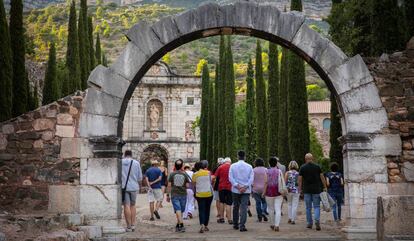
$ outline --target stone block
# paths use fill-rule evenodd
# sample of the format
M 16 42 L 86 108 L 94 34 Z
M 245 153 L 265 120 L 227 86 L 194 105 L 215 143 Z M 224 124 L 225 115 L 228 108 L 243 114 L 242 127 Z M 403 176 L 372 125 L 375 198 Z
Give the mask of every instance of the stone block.
M 79 132 L 81 137 L 107 136 L 117 136 L 118 118 L 111 117 L 86 113 L 82 113 L 80 119 L 79 128 Z
M 150 24 L 144 21 L 138 21 L 140 22 L 136 24 L 131 28 L 130 28 L 126 34 L 127 38 L 146 54 L 147 56 L 151 56 L 161 49 L 163 46 L 163 44 L 153 30 Z
M 279 29 L 281 25 L 280 18 L 280 12 L 276 5 L 273 3 L 264 3 L 259 5 L 258 10 L 258 11 L 255 23 L 255 29 L 274 34 L 278 33 L 278 29 Z
M 34 130 L 38 131 L 41 130 L 54 130 L 55 125 L 55 121 L 51 119 L 37 119 L 33 121 L 33 126 Z
M 348 58 L 344 52 L 338 47 L 333 43 L 329 41 L 327 46 L 323 52 L 320 56 L 317 62 L 319 66 L 323 69 L 325 73 L 329 73 L 334 69 L 343 64 Z
M 372 137 L 370 145 L 373 151 L 373 155 L 379 155 L 396 156 L 400 156 L 401 154 L 401 146 L 402 144 L 400 135 L 396 134 L 379 134 L 381 135 L 376 135 Z
M 348 181 L 354 182 L 369 181 L 375 181 L 375 174 L 387 174 L 387 161 L 385 156 L 373 156 L 371 152 L 353 151 L 352 152 L 348 151 L 344 156 L 344 162 L 347 161 L 347 177 Z
M 43 141 L 41 140 L 37 140 L 33 142 L 33 148 L 40 149 L 42 149 L 44 145 L 43 146 Z
M 258 3 L 254 2 L 244 1 L 239 1 L 234 3 L 234 10 L 236 14 L 232 16 L 234 18 L 233 27 L 237 27 L 248 28 L 252 29 L 256 27 L 257 23 L 256 18 L 258 15 L 259 10 L 259 6 Z M 244 17 L 239 17 L 242 16 Z
M 101 238 L 102 236 L 102 227 L 100 226 L 78 226 L 78 230 L 82 231 L 86 233 L 89 239 Z
M 104 226 L 103 228 L 102 226 L 102 231 L 104 235 L 113 235 L 125 233 L 125 231 L 126 231 L 124 227 L 120 226 Z
M 390 237 L 396 235 L 404 235 L 414 237 L 414 229 L 412 228 L 414 225 L 414 195 L 385 195 L 378 197 L 377 202 L 378 211 L 377 212 L 377 221 L 376 225 L 377 231 L 377 237 L 379 241 L 390 240 L 395 240 Z
M 364 61 L 360 55 L 357 55 L 348 59 L 342 64 L 328 73 L 328 75 L 338 94 L 346 92 L 354 88 L 373 82 L 373 78 L 370 73 Z
M 54 137 L 55 133 L 52 131 L 46 131 L 42 133 L 42 140 L 47 141 L 52 140 Z
M 121 204 L 120 189 L 119 185 L 80 185 L 80 212 L 85 215 L 89 219 L 96 219 L 100 218 L 105 219 L 114 219 L 121 218 Z
M 311 59 L 317 62 L 321 62 L 321 56 L 327 47 L 329 42 L 328 39 L 324 38 L 317 32 L 310 28 L 306 24 L 302 24 L 300 28 L 292 41 L 292 43 L 307 55 L 307 61 L 309 62 Z
M 72 115 L 68 114 L 58 114 L 57 117 L 57 124 L 62 125 L 72 125 L 73 123 L 73 119 Z
M 75 128 L 74 126 L 70 126 L 56 125 L 56 131 L 55 135 L 61 137 L 74 137 L 75 133 Z
M 85 168 L 80 171 L 85 173 L 85 179 L 81 180 L 81 184 L 89 184 L 93 185 L 108 184 L 117 184 L 118 180 L 118 158 L 90 158 L 86 160 L 86 169 L 84 163 L 81 167 Z
M 93 155 L 91 148 L 87 139 L 81 138 L 62 138 L 61 144 L 60 157 L 60 158 L 64 159 L 73 158 L 85 158 L 89 157 Z
M 85 103 L 84 112 L 87 113 L 100 115 L 107 116 L 118 117 L 121 107 L 123 99 L 114 96 L 100 91 L 94 88 L 89 88 L 87 92 Z
M 81 214 L 74 213 L 70 213 L 68 214 L 62 214 L 62 218 L 63 217 L 65 221 L 67 226 L 76 226 L 84 224 L 84 216 Z
M 382 103 L 375 83 L 372 82 L 365 85 L 360 86 L 357 88 L 352 89 L 339 95 L 340 100 L 342 104 L 344 112 L 347 113 L 370 110 L 375 109 L 382 107 Z
M 191 9 L 174 16 L 173 19 L 177 26 L 179 31 L 183 36 L 188 34 L 199 30 L 199 28 L 195 19 L 196 18 L 195 14 L 195 10 Z M 221 25 L 219 26 L 223 26 L 225 25 Z
M 119 98 L 124 98 L 127 90 L 130 84 L 130 82 L 126 79 L 112 70 L 101 65 L 98 65 L 92 72 L 89 77 L 88 81 L 89 85 L 93 85 L 94 86 L 99 87 L 100 91 L 101 91 Z
M 290 11 L 292 12 L 284 12 L 280 13 L 279 18 L 279 24 L 276 30 L 276 36 L 277 36 L 291 43 L 293 39 L 304 22 L 305 20 L 303 13 L 295 11 Z
M 5 124 L 2 126 L 2 130 L 3 134 L 10 134 L 15 132 L 15 129 L 13 125 L 11 124 Z
M 8 144 L 7 137 L 6 135 L 0 133 L 0 150 L 5 150 Z
M 404 176 L 406 180 L 410 182 L 414 182 L 414 163 L 410 162 L 404 162 L 402 165 L 402 171 Z
M 0 232 L 0 241 L 6 241 L 6 237 L 4 233 Z
M 128 80 L 133 80 L 139 69 L 148 61 L 149 57 L 133 43 L 129 42 L 125 48 L 114 63 L 110 67 L 113 71 L 119 74 Z M 140 44 L 143 46 L 143 43 Z
M 167 44 L 179 38 L 181 35 L 176 24 L 171 16 L 170 16 L 163 18 L 152 25 L 152 28 L 155 33 L 163 44 Z
M 79 190 L 79 186 L 69 185 L 49 185 L 49 194 L 48 211 L 52 213 L 79 213 L 80 209 L 79 202 L 80 195 Z
M 369 110 L 362 112 L 348 113 L 344 118 L 345 122 L 345 126 L 344 130 L 348 133 L 380 133 L 382 129 L 388 127 L 388 120 L 386 112 L 384 108 L 380 108 L 375 110 Z

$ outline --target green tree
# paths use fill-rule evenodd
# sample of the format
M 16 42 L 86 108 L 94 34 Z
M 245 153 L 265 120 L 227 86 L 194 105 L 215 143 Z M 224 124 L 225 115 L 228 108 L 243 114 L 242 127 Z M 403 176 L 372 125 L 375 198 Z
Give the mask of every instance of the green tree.
M 219 67 L 218 63 L 216 63 L 215 70 L 215 77 L 214 92 L 215 112 L 214 117 L 215 115 L 214 122 L 214 158 L 210 162 L 212 168 L 214 163 L 216 163 L 215 160 L 221 155 L 219 146 L 220 142 L 220 134 L 221 130 L 219 128 L 221 120 L 220 116 L 221 112 L 221 107 L 219 103 L 220 98 L 219 98 L 221 91 L 220 86 L 219 71 Z
M 9 30 L 6 17 L 3 0 L 0 0 L 0 122 L 10 119 L 12 117 L 13 95 L 13 70 L 11 46 L 10 39 Z
M 236 138 L 235 119 L 235 87 L 234 66 L 232 50 L 231 45 L 231 36 L 227 36 L 227 42 L 225 60 L 226 69 L 225 88 L 225 119 L 226 126 L 225 131 L 226 139 L 226 150 L 227 156 L 231 157 L 232 159 L 236 159 L 235 142 Z
M 410 0 L 404 0 L 403 5 L 403 10 L 406 21 L 407 29 L 408 33 L 408 38 L 414 36 L 414 1 Z
M 258 157 L 262 158 L 267 160 L 268 156 L 268 151 L 267 144 L 268 140 L 267 137 L 268 133 L 267 122 L 268 121 L 267 114 L 267 109 L 266 86 L 265 81 L 263 77 L 262 54 L 262 50 L 260 40 L 256 40 L 256 64 L 255 68 L 256 90 L 256 116 L 257 130 L 256 135 L 257 153 Z
M 293 52 L 289 52 L 289 71 L 288 94 L 288 129 L 289 147 L 291 158 L 295 160 L 300 164 L 304 163 L 304 155 L 309 152 L 309 132 L 308 119 L 307 98 L 305 74 L 305 65 L 303 60 Z M 291 5 L 292 10 L 302 11 L 302 0 L 292 0 Z
M 108 67 L 108 61 L 104 52 L 102 52 L 102 65 L 106 67 Z
M 209 84 L 209 76 L 208 63 L 204 63 L 203 67 L 202 68 L 202 90 L 201 107 L 200 128 L 200 159 L 204 161 L 207 157 L 206 155 L 207 153 L 208 131 L 208 121 L 209 105 L 208 107 L 209 99 Z
M 57 71 L 56 56 L 56 52 L 55 45 L 52 41 L 51 45 L 50 43 L 49 56 L 47 68 L 45 76 L 45 80 L 43 90 L 43 95 L 42 104 L 45 105 L 51 103 L 59 98 L 59 93 L 57 79 Z
M 316 134 L 316 130 L 314 127 L 310 125 L 309 127 L 310 137 L 310 151 L 313 155 L 315 162 L 323 166 L 324 164 L 325 159 L 323 154 L 323 150 L 322 146 L 319 141 Z
M 218 97 L 218 105 L 219 107 L 217 116 L 222 118 L 217 118 L 218 120 L 218 146 L 217 144 L 218 150 L 218 155 L 223 158 L 226 154 L 226 132 L 225 134 L 226 126 L 226 118 L 223 118 L 225 115 L 225 98 L 226 94 L 225 89 L 225 81 L 226 73 L 225 58 L 226 52 L 225 37 L 221 35 L 220 39 L 219 56 L 218 80 L 218 90 L 219 88 Z
M 335 162 L 338 163 L 341 169 L 343 168 L 343 163 L 342 146 L 339 141 L 338 138 L 342 136 L 342 131 L 338 107 L 335 96 L 331 93 L 331 108 L 330 113 L 331 117 L 330 118 L 331 122 L 330 129 L 330 148 L 329 155 L 331 162 Z
M 278 48 L 276 44 L 269 42 L 269 61 L 268 70 L 269 76 L 268 89 L 267 94 L 268 92 L 268 147 L 270 156 L 277 156 L 278 148 L 278 137 L 279 103 L 279 69 L 278 52 Z
M 97 33 L 95 50 L 95 58 L 97 62 L 98 65 L 102 63 L 101 49 L 100 38 L 99 33 Z
M 81 0 L 80 7 L 81 5 L 81 7 L 78 18 L 78 42 L 79 50 L 80 68 L 81 78 L 80 76 L 81 84 L 80 88 L 82 89 L 86 89 L 87 85 L 87 80 L 89 73 L 90 69 L 89 50 L 88 29 L 87 16 L 87 7 L 86 0 Z
M 254 74 L 253 65 L 251 60 L 249 57 L 246 82 L 247 82 L 246 101 L 246 112 L 245 110 L 246 118 L 245 116 L 246 122 L 246 135 L 245 133 L 246 141 L 246 161 L 251 164 L 253 163 L 256 158 L 256 115 L 255 92 L 255 87 L 253 78 Z
M 37 85 L 35 85 L 33 93 L 33 102 L 34 104 L 33 109 L 37 109 L 39 105 L 39 102 L 38 89 Z
M 215 118 L 215 100 L 214 87 L 214 83 L 213 81 L 209 81 L 209 85 L 208 110 L 208 114 L 207 135 L 207 140 L 206 157 L 209 162 L 211 168 L 214 161 L 214 155 L 215 157 L 214 150 L 214 144 Z
M 10 16 L 10 32 L 11 46 L 13 61 L 13 101 L 12 99 L 13 115 L 14 117 L 18 116 L 26 112 L 28 108 L 27 104 L 28 102 L 28 94 L 26 74 L 25 67 L 25 45 L 22 43 L 25 43 L 24 39 L 23 16 L 23 5 L 22 0 L 15 0 L 11 1 Z
M 25 75 L 25 83 L 27 91 L 27 111 L 30 111 L 34 110 L 38 107 L 38 103 L 35 102 L 35 92 L 33 87 L 33 91 L 30 87 L 28 72 L 26 70 Z
M 279 102 L 279 115 L 278 136 L 278 140 L 280 140 L 278 144 L 278 152 L 279 158 L 286 166 L 291 159 L 289 149 L 288 132 L 288 93 L 289 71 L 289 60 L 288 56 L 289 51 L 285 48 L 282 49 L 281 67 L 280 71 Z
M 95 52 L 94 48 L 93 33 L 93 28 L 92 17 L 90 16 L 88 16 L 88 31 L 89 49 L 90 69 L 91 72 L 96 66 L 95 61 Z
M 378 0 L 376 1 L 372 1 L 372 30 L 373 36 L 372 40 L 373 52 L 376 55 L 380 55 L 383 53 L 391 53 L 395 51 L 405 49 L 407 30 L 406 22 L 404 18 L 404 14 L 398 5 L 398 0 Z
M 69 21 L 68 28 L 68 36 L 66 57 L 67 75 L 64 81 L 63 88 L 63 95 L 67 95 L 81 88 L 81 75 L 80 62 L 80 58 L 79 44 L 78 33 L 76 21 L 76 10 L 75 3 L 73 0 L 70 7 Z
M 306 86 L 308 101 L 319 101 L 326 100 L 327 98 L 327 90 L 323 88 L 316 84 L 311 84 Z

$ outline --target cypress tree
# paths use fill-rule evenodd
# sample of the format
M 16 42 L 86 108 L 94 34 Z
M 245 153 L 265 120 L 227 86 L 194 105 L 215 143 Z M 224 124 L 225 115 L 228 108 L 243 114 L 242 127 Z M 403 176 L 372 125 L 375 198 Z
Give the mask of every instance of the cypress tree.
M 342 136 L 342 131 L 339 113 L 337 104 L 335 96 L 331 93 L 331 108 L 330 112 L 331 118 L 330 116 L 331 121 L 330 132 L 330 149 L 329 153 L 330 161 L 333 162 L 337 162 L 340 166 L 341 170 L 343 167 L 343 163 L 342 146 L 338 140 L 338 138 Z
M 212 165 L 214 162 L 214 141 L 215 121 L 214 123 L 215 117 L 215 106 L 214 85 L 213 81 L 209 81 L 209 87 L 208 108 L 208 118 L 207 139 L 207 148 L 206 152 L 207 160 L 209 161 L 210 167 L 214 167 Z
M 289 147 L 291 158 L 301 164 L 304 163 L 304 155 L 310 151 L 309 146 L 309 131 L 308 120 L 307 97 L 305 74 L 305 65 L 303 60 L 298 56 L 292 52 L 289 52 L 289 71 L 288 94 L 288 129 Z M 291 5 L 291 9 L 301 11 L 302 9 L 302 4 L 301 0 L 292 0 Z
M 372 41 L 373 50 L 375 55 L 380 55 L 383 53 L 391 53 L 397 50 L 405 49 L 406 39 L 406 33 L 407 27 L 406 27 L 403 13 L 398 5 L 398 0 L 380 0 L 376 1 L 372 1 L 372 34 Z
M 44 85 L 43 90 L 43 95 L 42 104 L 45 105 L 51 103 L 59 98 L 57 78 L 56 54 L 55 44 L 53 42 L 50 44 L 48 64 L 46 72 Z
M 268 102 L 269 106 L 268 115 L 268 141 L 269 155 L 274 156 L 278 155 L 278 137 L 279 103 L 279 72 L 278 53 L 278 49 L 277 45 L 273 43 L 269 43 L 269 62 L 268 69 L 269 73 L 268 92 Z
M 35 85 L 33 93 L 33 98 L 34 108 L 32 109 L 37 109 L 39 105 L 38 89 L 37 85 Z
M 13 107 L 13 116 L 15 117 L 22 114 L 26 112 L 28 108 L 28 92 L 26 80 L 25 61 L 25 45 L 22 43 L 25 43 L 24 37 L 23 18 L 23 5 L 22 0 L 11 0 L 10 17 L 10 32 L 11 46 L 13 61 L 13 101 L 12 99 Z
M 88 16 L 88 33 L 89 47 L 89 51 L 90 67 L 90 71 L 92 71 L 95 67 L 96 66 L 95 61 L 95 53 L 93 39 L 93 28 L 92 17 L 90 16 Z
M 257 156 L 266 160 L 267 160 L 268 154 L 267 141 L 268 143 L 267 134 L 268 136 L 267 119 L 268 121 L 267 114 L 267 105 L 266 90 L 266 86 L 265 81 L 263 77 L 262 54 L 262 50 L 260 40 L 257 40 L 256 57 L 255 75 L 256 79 L 256 112 L 257 110 L 256 116 L 257 130 L 256 135 L 257 141 Z
M 226 93 L 225 98 L 225 119 L 226 126 L 225 130 L 226 136 L 226 150 L 227 156 L 231 157 L 233 161 L 236 157 L 235 144 L 236 137 L 235 118 L 235 82 L 233 62 L 233 58 L 231 46 L 231 38 L 229 35 L 227 38 L 226 54 L 225 57 L 226 70 L 225 89 Z
M 102 52 L 102 65 L 106 67 L 108 67 L 108 61 L 104 52 Z
M 219 104 L 220 87 L 219 70 L 219 66 L 216 62 L 215 73 L 214 96 L 215 102 L 215 114 L 214 123 L 215 121 L 214 130 L 214 158 L 211 162 L 216 163 L 215 160 L 221 155 L 219 146 L 220 142 L 220 136 L 219 138 L 220 132 L 219 126 L 220 124 L 221 118 L 219 118 L 221 113 L 221 107 Z
M 287 97 L 288 93 L 289 71 L 289 64 L 288 51 L 285 47 L 282 50 L 281 68 L 280 72 L 279 101 L 279 115 L 278 136 L 278 140 L 280 140 L 278 144 L 278 152 L 279 158 L 286 166 L 291 159 L 290 155 L 288 137 L 288 101 Z
M 97 66 L 98 65 L 102 63 L 101 49 L 100 38 L 99 33 L 97 33 L 96 41 L 95 46 L 96 44 L 95 51 L 95 58 L 97 62 Z
M 12 83 L 13 77 L 13 73 L 12 56 L 9 31 L 3 0 L 0 0 L 0 122 L 10 119 L 12 117 L 13 95 L 13 87 Z
M 27 110 L 25 111 L 31 111 L 37 108 L 37 104 L 34 101 L 34 90 L 31 89 L 30 86 L 28 73 L 29 72 L 25 71 L 25 82 L 27 93 Z
M 64 95 L 67 95 L 81 88 L 81 76 L 79 50 L 79 43 L 78 34 L 76 22 L 76 10 L 75 3 L 76 2 L 72 1 L 70 8 L 68 31 L 67 51 L 66 55 L 67 77 L 64 83 Z
M 87 20 L 87 9 L 86 0 L 81 0 L 81 4 L 80 5 L 81 7 L 78 18 L 78 34 L 79 54 L 81 74 L 81 89 L 86 89 L 87 85 L 87 80 L 89 73 L 90 69 L 89 50 L 88 27 Z
M 218 84 L 219 92 L 217 92 L 219 102 L 218 106 L 220 107 L 218 112 L 219 112 L 217 116 L 219 120 L 218 121 L 218 132 L 219 130 L 218 139 L 218 153 L 220 157 L 225 157 L 226 153 L 226 132 L 225 134 L 226 126 L 226 118 L 224 118 L 225 114 L 225 99 L 226 95 L 225 88 L 225 79 L 226 73 L 225 58 L 226 50 L 225 41 L 225 37 L 221 36 L 220 40 L 219 55 Z
M 403 6 L 404 16 L 405 16 L 408 33 L 407 33 L 409 38 L 413 36 L 414 36 L 414 1 L 410 0 L 404 0 Z
M 251 60 L 249 57 L 249 61 L 248 65 L 246 83 L 247 81 L 246 100 L 246 135 L 245 133 L 246 141 L 246 161 L 252 165 L 256 157 L 256 113 L 255 94 L 254 77 L 253 79 L 254 74 L 253 65 Z
M 206 155 L 207 153 L 208 130 L 208 121 L 209 105 L 208 107 L 209 99 L 209 74 L 208 65 L 206 62 L 203 66 L 202 73 L 202 92 L 201 107 L 200 128 L 200 159 L 204 161 L 207 157 Z

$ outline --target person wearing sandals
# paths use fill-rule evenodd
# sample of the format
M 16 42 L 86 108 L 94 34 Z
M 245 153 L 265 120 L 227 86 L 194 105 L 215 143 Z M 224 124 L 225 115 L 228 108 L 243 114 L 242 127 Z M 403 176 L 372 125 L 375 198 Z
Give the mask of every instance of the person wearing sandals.
M 266 222 L 268 221 L 268 219 L 266 215 L 267 210 L 267 206 L 265 198 L 263 195 L 264 190 L 264 186 L 267 178 L 267 168 L 264 167 L 264 160 L 260 158 L 259 158 L 255 160 L 255 168 L 253 169 L 254 175 L 254 180 L 252 186 L 252 197 L 254 198 L 256 205 L 256 212 L 258 217 L 258 221 L 261 222 L 262 220 Z
M 299 191 L 298 181 L 299 173 L 298 171 L 299 167 L 296 161 L 291 161 L 288 166 L 289 171 L 285 173 L 285 180 L 288 191 L 287 199 L 288 205 L 288 216 L 289 218 L 288 223 L 291 224 L 295 224 L 296 217 L 297 213 L 297 209 L 299 201 L 300 194 Z
M 238 162 L 234 163 L 230 166 L 229 179 L 232 185 L 233 212 L 233 228 L 236 230 L 240 230 L 241 233 L 247 231 L 245 226 L 247 218 L 247 214 L 248 204 L 250 197 L 251 192 L 251 188 L 254 178 L 254 174 L 252 166 L 244 161 L 245 159 L 245 151 L 238 151 Z
M 122 160 L 122 202 L 124 210 L 124 214 L 127 226 L 126 231 L 129 232 L 135 231 L 136 213 L 136 209 L 135 205 L 137 192 L 139 192 L 139 182 L 142 181 L 142 173 L 140 163 L 132 158 L 132 154 L 131 150 L 126 150 L 124 156 Z
M 199 233 L 203 233 L 209 230 L 208 226 L 210 217 L 210 211 L 211 205 L 213 198 L 213 193 L 212 180 L 211 173 L 207 170 L 208 166 L 208 160 L 204 160 L 200 162 L 201 167 L 197 172 L 193 174 L 192 181 L 195 188 L 195 194 L 198 205 L 199 212 L 199 216 L 200 228 Z
M 281 209 L 283 200 L 283 196 L 279 191 L 279 182 L 281 174 L 282 176 L 282 171 L 277 167 L 278 159 L 277 157 L 270 157 L 269 162 L 270 167 L 267 171 L 267 176 L 266 181 L 264 187 L 264 191 L 263 195 L 266 199 L 268 207 L 270 220 L 271 224 L 271 229 L 278 232 L 281 219 Z
M 183 169 L 183 160 L 179 159 L 174 163 L 175 171 L 170 174 L 168 178 L 167 193 L 167 202 L 171 202 L 176 216 L 177 222 L 175 229 L 176 232 L 185 232 L 185 228 L 183 224 L 183 216 L 182 216 L 185 211 L 187 198 L 187 189 L 189 185 L 190 179 L 186 172 Z M 170 192 L 171 194 L 171 200 L 170 197 Z
M 226 157 L 223 164 L 217 169 L 215 173 L 215 177 L 218 178 L 219 182 L 218 186 L 220 205 L 219 211 L 219 215 L 220 215 L 217 221 L 219 223 L 225 223 L 224 215 L 225 211 L 226 213 L 227 220 L 229 224 L 233 224 L 232 217 L 231 218 L 232 199 L 231 184 L 229 180 L 229 171 L 231 163 L 231 159 L 228 157 Z

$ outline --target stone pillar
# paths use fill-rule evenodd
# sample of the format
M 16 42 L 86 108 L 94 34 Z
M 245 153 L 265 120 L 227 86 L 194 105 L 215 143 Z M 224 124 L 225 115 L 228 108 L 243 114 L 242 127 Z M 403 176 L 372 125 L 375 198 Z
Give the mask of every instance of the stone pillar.
M 346 185 L 345 190 L 346 205 L 348 206 L 348 212 L 343 215 L 347 217 L 346 226 L 343 230 L 347 239 L 350 240 L 356 239 L 361 240 L 376 240 L 377 196 L 388 195 L 388 180 L 386 155 L 394 154 L 395 155 L 399 153 L 401 149 L 398 150 L 401 141 L 398 135 L 381 134 L 349 133 L 341 138 L 343 144 L 344 162 L 344 177 Z

